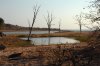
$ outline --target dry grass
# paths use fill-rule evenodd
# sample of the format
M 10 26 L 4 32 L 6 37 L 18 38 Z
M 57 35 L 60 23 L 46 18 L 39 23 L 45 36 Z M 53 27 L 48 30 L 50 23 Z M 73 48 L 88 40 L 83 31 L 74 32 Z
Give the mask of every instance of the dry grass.
M 63 32 L 59 33 L 51 33 L 50 36 L 53 37 L 71 37 L 80 36 L 80 33 L 78 32 Z M 48 37 L 48 34 L 40 34 L 34 35 L 34 34 L 31 36 L 36 37 Z M 81 36 L 84 36 L 89 35 L 89 32 L 83 32 L 82 31 Z
M 7 47 L 12 47 L 17 46 L 15 47 L 22 46 L 27 46 L 31 45 L 31 42 L 30 42 L 23 40 L 20 39 L 13 36 L 5 36 L 7 37 L 0 38 L 0 44 L 5 45 Z
M 59 33 L 51 33 L 50 36 L 53 37 L 73 37 L 82 36 L 86 36 L 90 35 L 90 32 L 82 32 L 81 34 L 78 32 L 63 32 Z M 46 34 L 32 34 L 31 37 L 48 37 L 50 35 Z M 10 35 L 8 36 L 15 37 L 27 37 L 29 35 Z

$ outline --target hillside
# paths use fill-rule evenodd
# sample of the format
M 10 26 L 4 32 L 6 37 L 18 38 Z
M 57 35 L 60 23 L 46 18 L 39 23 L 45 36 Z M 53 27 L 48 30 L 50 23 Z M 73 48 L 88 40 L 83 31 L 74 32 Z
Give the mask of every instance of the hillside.
M 9 24 L 5 24 L 2 30 L 8 30 L 6 31 L 10 30 L 14 30 L 17 31 L 22 30 L 20 31 L 25 30 L 29 30 L 29 27 L 25 27 L 17 25 Z M 48 30 L 48 28 L 46 28 L 34 27 L 33 30 Z M 57 31 L 60 29 L 54 28 L 50 29 L 52 30 Z

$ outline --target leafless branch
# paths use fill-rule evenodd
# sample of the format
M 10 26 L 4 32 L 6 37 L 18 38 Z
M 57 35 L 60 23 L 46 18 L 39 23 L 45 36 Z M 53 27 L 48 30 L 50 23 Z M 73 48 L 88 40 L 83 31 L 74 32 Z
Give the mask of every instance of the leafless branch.
M 32 26 L 31 26 L 29 31 L 28 42 L 30 40 L 31 32 L 36 19 L 38 13 L 40 8 L 40 6 L 36 5 L 33 7 L 33 16 L 34 14 L 33 19 Z

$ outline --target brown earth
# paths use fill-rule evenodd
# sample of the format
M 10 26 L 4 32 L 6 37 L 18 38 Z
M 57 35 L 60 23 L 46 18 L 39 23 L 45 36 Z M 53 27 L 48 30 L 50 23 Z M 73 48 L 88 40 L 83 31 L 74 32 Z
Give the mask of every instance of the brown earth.
M 25 47 L 11 47 L 7 48 L 4 50 L 0 51 L 0 62 L 1 66 L 3 64 L 9 65 L 16 64 L 19 66 L 22 65 L 23 66 L 23 62 L 26 66 L 30 66 L 28 65 L 30 64 L 34 66 L 35 65 L 39 66 L 39 63 L 45 65 L 52 64 L 56 62 L 58 55 L 57 57 L 55 53 L 59 54 L 58 50 L 58 48 L 59 50 L 58 45 L 47 45 L 45 46 L 39 46 Z M 82 50 L 82 48 L 88 46 L 84 44 L 85 45 L 80 45 L 79 47 L 79 44 L 73 44 L 75 45 L 69 44 L 65 44 L 67 45 L 59 45 L 61 49 L 68 49 L 72 48 L 79 49 L 81 48 Z M 16 60 L 10 60 L 9 61 L 8 56 L 15 53 L 21 53 L 21 57 L 24 59 Z
M 91 54 L 92 52 L 93 51 L 94 53 L 94 50 L 93 50 L 89 51 L 89 52 L 85 50 L 86 51 L 85 53 L 83 49 L 86 48 L 87 50 L 87 44 L 80 43 L 82 44 L 73 44 L 57 45 L 48 45 L 40 46 L 20 47 L 9 47 L 4 50 L 0 51 L 0 65 L 6 65 L 6 66 L 10 65 L 11 66 L 11 65 L 15 66 L 13 65 L 22 66 L 32 66 L 30 65 L 35 66 L 42 66 L 40 65 L 45 66 L 49 66 L 47 65 L 52 66 L 57 66 L 59 65 L 54 65 L 54 64 L 59 62 L 59 60 L 58 60 L 59 58 L 61 63 L 63 59 L 67 57 L 68 59 L 63 62 L 61 66 L 67 66 L 65 65 L 70 66 L 74 66 L 71 64 L 73 64 L 71 60 L 71 58 L 73 58 L 72 54 L 74 49 L 74 51 L 79 51 L 80 54 L 82 51 L 82 54 L 86 53 L 89 54 L 87 53 Z M 94 58 L 93 56 L 93 59 L 90 64 L 91 65 L 86 65 L 89 66 L 97 66 L 98 63 L 98 66 L 99 66 L 100 62 L 100 58 L 96 56 L 96 53 Z M 21 53 L 21 56 L 18 57 L 22 57 L 16 60 L 12 60 L 9 58 L 8 57 L 13 54 L 17 54 L 15 53 Z M 76 58 L 76 60 L 80 62 L 81 63 L 86 62 L 87 64 L 87 60 L 86 59 L 82 60 L 80 58 L 80 60 Z M 98 52 L 100 55 L 100 51 L 99 53 L 100 48 L 99 45 L 98 48 L 95 49 L 95 52 L 99 51 Z M 64 53 L 64 55 L 62 51 L 66 51 Z M 78 65 L 76 66 L 80 66 L 82 65 Z
M 26 45 L 26 47 L 20 47 L 25 43 L 23 42 L 27 43 L 25 41 L 20 39 L 15 36 L 17 35 L 8 35 L 8 36 L 1 38 L 0 39 L 0 44 L 2 44 L 6 46 L 7 48 L 3 50 L 0 51 L 0 66 L 16 66 L 14 65 L 21 66 L 42 66 L 40 65 L 45 66 L 59 66 L 54 64 L 59 64 L 61 62 L 65 59 L 66 61 L 65 60 L 62 64 L 62 66 L 73 66 L 72 63 L 73 65 L 72 61 L 73 55 L 74 52 L 78 53 L 76 52 L 80 53 L 82 52 L 81 56 L 82 54 L 82 57 L 85 53 L 85 55 L 89 54 L 91 56 L 93 53 L 93 59 L 90 64 L 91 65 L 86 65 L 89 66 L 97 66 L 97 65 L 99 66 L 100 64 L 100 56 L 98 56 L 100 53 L 100 47 L 99 45 L 95 47 L 95 50 L 93 46 L 91 50 L 91 47 L 89 46 L 92 46 L 87 44 L 89 43 L 82 43 L 84 42 L 77 44 L 70 44 L 54 45 L 47 45 L 41 46 L 43 45 L 38 46 Z M 60 34 L 60 36 L 64 36 L 64 37 L 69 36 L 79 36 L 79 33 L 75 32 L 67 32 L 63 33 L 57 33 L 51 34 L 51 36 L 59 36 L 59 35 Z M 74 58 L 76 59 L 75 60 L 79 62 L 79 64 L 86 63 L 87 63 L 87 58 L 80 59 L 82 58 L 79 56 Z M 11 60 L 9 57 L 10 55 L 15 54 L 17 53 L 21 53 L 21 55 L 17 57 L 21 57 L 15 60 Z M 49 35 L 45 34 L 41 34 L 37 35 L 31 35 L 34 37 L 42 37 L 46 36 L 46 37 Z M 89 34 L 88 32 L 83 32 L 85 33 L 80 34 L 84 36 L 85 34 L 85 36 Z M 81 65 L 76 65 L 79 66 L 83 66 Z M 67 56 L 67 61 L 66 59 Z

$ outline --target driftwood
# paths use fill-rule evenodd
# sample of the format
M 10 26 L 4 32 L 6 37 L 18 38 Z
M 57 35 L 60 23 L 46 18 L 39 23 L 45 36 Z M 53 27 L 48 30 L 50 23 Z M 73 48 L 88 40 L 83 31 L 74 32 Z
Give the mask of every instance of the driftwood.
M 13 60 L 17 60 L 21 58 L 21 54 L 23 53 L 15 53 L 10 55 L 9 54 L 8 59 Z

